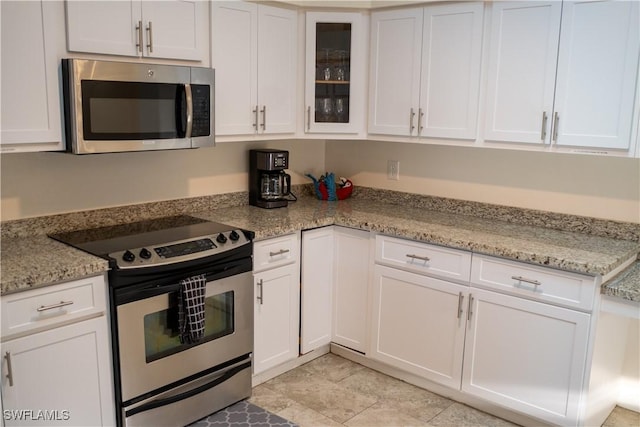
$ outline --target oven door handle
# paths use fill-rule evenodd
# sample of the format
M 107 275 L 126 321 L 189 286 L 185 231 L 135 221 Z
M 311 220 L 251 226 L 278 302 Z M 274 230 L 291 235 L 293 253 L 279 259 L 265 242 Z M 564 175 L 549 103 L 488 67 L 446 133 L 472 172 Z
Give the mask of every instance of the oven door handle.
M 212 388 L 230 379 L 237 374 L 246 369 L 251 367 L 251 360 L 226 371 L 222 376 L 221 376 L 210 382 L 193 389 L 177 395 L 152 401 L 129 410 L 125 412 L 125 416 L 129 417 L 139 413 L 154 409 L 187 399 Z

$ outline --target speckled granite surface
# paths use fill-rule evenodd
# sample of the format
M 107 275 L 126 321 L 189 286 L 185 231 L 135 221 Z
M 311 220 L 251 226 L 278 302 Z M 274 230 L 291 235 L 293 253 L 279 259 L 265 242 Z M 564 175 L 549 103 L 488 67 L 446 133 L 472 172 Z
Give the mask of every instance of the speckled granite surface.
M 108 264 L 106 260 L 90 255 L 44 236 L 33 236 L 1 240 L 1 294 L 5 294 L 39 287 L 63 281 L 73 280 L 103 273 L 108 270 Z
M 6 222 L 2 224 L 1 293 L 7 293 L 64 280 L 69 280 L 107 270 L 106 262 L 46 238 L 32 235 L 95 227 L 183 213 L 256 231 L 256 239 L 263 239 L 299 230 L 334 224 L 382 233 L 581 273 L 606 275 L 640 252 L 640 225 L 493 206 L 497 219 L 491 219 L 491 205 L 481 204 L 422 196 L 409 197 L 404 193 L 374 192 L 370 189 L 359 189 L 350 200 L 338 202 L 324 202 L 302 195 L 310 188 L 303 186 L 297 189 L 301 199 L 287 208 L 268 210 L 247 206 L 245 193 L 163 202 Z M 631 283 L 632 274 L 622 281 L 629 300 L 640 301 L 640 283 Z M 548 219 L 548 226 L 540 226 L 544 219 Z M 604 292 L 610 294 L 609 286 L 604 286 Z
M 638 261 L 616 276 L 603 286 L 603 294 L 621 298 L 630 301 L 640 301 L 640 261 Z

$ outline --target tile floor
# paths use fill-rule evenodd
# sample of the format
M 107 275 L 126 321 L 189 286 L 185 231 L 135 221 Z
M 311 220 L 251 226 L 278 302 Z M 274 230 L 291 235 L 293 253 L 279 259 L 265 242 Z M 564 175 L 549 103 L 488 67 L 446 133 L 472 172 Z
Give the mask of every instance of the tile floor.
M 388 427 L 393 426 L 486 426 L 499 427 L 514 426 L 514 424 L 380 373 L 332 354 L 327 354 L 254 388 L 250 402 L 303 427 L 314 426 Z M 617 407 L 602 427 L 640 427 L 640 414 Z

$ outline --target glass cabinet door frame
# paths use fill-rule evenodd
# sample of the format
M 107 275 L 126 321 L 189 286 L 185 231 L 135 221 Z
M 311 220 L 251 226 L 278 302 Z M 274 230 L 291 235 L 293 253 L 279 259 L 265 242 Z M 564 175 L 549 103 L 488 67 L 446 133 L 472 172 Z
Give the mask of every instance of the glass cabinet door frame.
M 358 12 L 317 12 L 307 11 L 306 17 L 305 82 L 304 127 L 304 133 L 327 133 L 364 134 L 366 129 L 365 124 L 365 116 L 367 77 L 366 71 L 367 39 L 368 31 L 366 15 Z M 316 23 L 346 24 L 351 24 L 351 33 L 348 81 L 349 90 L 347 110 L 349 117 L 348 122 L 316 122 Z

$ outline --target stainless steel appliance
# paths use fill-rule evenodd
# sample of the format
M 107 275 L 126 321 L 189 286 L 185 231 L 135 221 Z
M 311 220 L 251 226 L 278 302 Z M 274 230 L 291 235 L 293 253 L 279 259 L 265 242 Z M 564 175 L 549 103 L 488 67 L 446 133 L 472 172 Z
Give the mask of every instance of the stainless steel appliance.
M 176 149 L 214 146 L 214 72 L 212 68 L 73 59 L 62 59 L 63 90 L 67 151 L 79 154 Z
M 253 340 L 252 232 L 187 216 L 176 216 L 96 229 L 57 234 L 51 237 L 93 254 L 106 258 L 110 262 L 109 283 L 110 307 L 118 425 L 135 426 L 178 426 L 193 422 L 251 395 L 251 372 Z M 179 329 L 179 294 L 182 280 L 195 277 L 207 277 L 204 304 L 204 335 L 200 341 L 193 343 L 182 343 Z
M 283 171 L 288 167 L 289 160 L 288 151 L 271 149 L 255 149 L 250 151 L 249 188 L 249 201 L 251 205 L 266 208 L 274 208 L 287 206 L 288 202 L 296 200 L 295 196 L 291 192 L 291 176 Z

